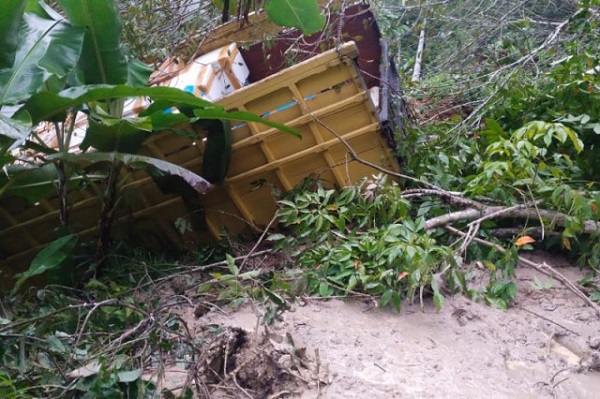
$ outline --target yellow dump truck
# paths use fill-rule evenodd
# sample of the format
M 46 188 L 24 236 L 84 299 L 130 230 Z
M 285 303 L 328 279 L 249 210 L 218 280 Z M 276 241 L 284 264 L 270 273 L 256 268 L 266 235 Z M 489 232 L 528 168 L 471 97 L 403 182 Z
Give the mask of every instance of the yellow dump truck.
M 191 69 L 189 65 L 170 59 L 154 74 L 152 84 L 173 85 L 216 100 L 227 109 L 249 111 L 266 119 L 295 128 L 303 135 L 300 139 L 259 123 L 233 123 L 231 160 L 226 179 L 209 193 L 190 199 L 159 187 L 151 177 L 139 171 L 122 190 L 123 199 L 114 224 L 114 239 L 129 240 L 157 250 L 172 248 L 193 249 L 202 241 L 218 238 L 223 234 L 236 235 L 246 230 L 261 230 L 268 224 L 276 210 L 276 194 L 288 191 L 310 176 L 330 186 L 344 187 L 375 173 L 373 169 L 355 160 L 352 153 L 367 161 L 394 170 L 399 168 L 394 152 L 394 136 L 402 117 L 401 109 L 393 99 L 399 96 L 398 78 L 372 13 L 366 5 L 360 4 L 343 9 L 329 19 L 328 30 L 305 38 L 294 30 L 278 28 L 268 21 L 264 13 L 253 15 L 241 25 L 237 21 L 223 25 L 205 39 L 196 53 L 198 58 L 212 53 L 202 65 L 214 64 L 211 70 L 201 69 L 191 84 L 181 77 Z M 58 198 L 48 198 L 32 206 L 16 196 L 0 199 L 0 253 L 3 271 L 22 269 L 44 245 L 56 239 L 59 222 Z M 201 136 L 185 136 L 169 131 L 150 136 L 140 153 L 174 163 L 202 175 L 203 143 Z M 92 238 L 96 232 L 101 200 L 88 188 L 71 191 L 68 199 L 72 231 Z M 244 66 L 235 69 L 242 59 Z

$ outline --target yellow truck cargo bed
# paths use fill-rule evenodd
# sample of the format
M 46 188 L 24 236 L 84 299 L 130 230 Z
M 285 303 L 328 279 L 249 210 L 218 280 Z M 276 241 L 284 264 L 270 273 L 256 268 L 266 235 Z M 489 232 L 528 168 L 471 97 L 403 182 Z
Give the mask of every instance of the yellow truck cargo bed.
M 131 241 L 156 250 L 196 248 L 200 242 L 217 238 L 224 234 L 235 236 L 247 229 L 258 231 L 264 228 L 275 215 L 277 194 L 288 191 L 307 178 L 315 178 L 332 187 L 344 187 L 377 172 L 354 160 L 347 146 L 351 146 L 360 158 L 393 170 L 400 169 L 390 146 L 389 125 L 384 135 L 381 114 L 386 109 L 377 109 L 358 63 L 359 51 L 357 43 L 350 41 L 308 59 L 240 89 L 218 101 L 227 109 L 249 111 L 269 120 L 285 124 L 298 130 L 302 135 L 302 140 L 260 123 L 232 123 L 232 154 L 227 176 L 223 184 L 215 186 L 207 195 L 189 196 L 171 193 L 158 187 L 154 180 L 143 172 L 137 170 L 122 191 L 122 199 L 114 226 L 114 239 Z M 58 198 L 49 198 L 31 206 L 19 197 L 0 198 L 0 270 L 9 275 L 24 268 L 41 248 L 58 237 L 59 215 Z M 202 160 L 204 145 L 201 137 L 184 136 L 168 130 L 152 137 L 145 142 L 140 153 L 177 164 L 202 175 Z M 87 237 L 95 236 L 100 210 L 100 200 L 89 187 L 71 191 L 68 199 L 72 231 Z

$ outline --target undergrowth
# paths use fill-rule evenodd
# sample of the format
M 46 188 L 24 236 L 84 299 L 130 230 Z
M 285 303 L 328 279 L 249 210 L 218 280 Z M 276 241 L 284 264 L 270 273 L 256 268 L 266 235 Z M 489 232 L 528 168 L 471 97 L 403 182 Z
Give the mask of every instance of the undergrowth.
M 220 325 L 211 325 L 206 332 L 192 331 L 180 310 L 193 304 L 195 317 L 200 317 L 210 310 L 220 311 L 248 302 L 252 303 L 262 323 L 272 324 L 288 306 L 288 302 L 277 291 L 291 287 L 288 272 L 273 272 L 280 266 L 259 267 L 266 257 L 242 259 L 229 254 L 241 250 L 229 242 L 200 248 L 184 261 L 166 258 L 141 250 L 115 252 L 109 259 L 104 274 L 88 281 L 81 289 L 52 285 L 41 288 L 25 288 L 0 296 L 0 397 L 9 399 L 26 398 L 121 398 L 192 397 L 192 389 L 204 384 L 200 365 L 206 362 L 207 348 L 212 342 L 207 337 L 217 337 L 227 332 Z M 168 368 L 176 366 L 190 373 L 188 380 L 182 387 L 166 387 L 158 383 Z

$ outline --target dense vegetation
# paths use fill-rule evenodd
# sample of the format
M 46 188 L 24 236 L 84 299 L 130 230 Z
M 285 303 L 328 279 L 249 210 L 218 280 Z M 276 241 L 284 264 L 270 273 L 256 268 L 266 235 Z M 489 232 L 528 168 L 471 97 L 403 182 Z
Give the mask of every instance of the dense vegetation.
M 353 187 L 336 190 L 311 181 L 280 200 L 279 232 L 259 237 L 275 244 L 281 263 L 264 268 L 249 267 L 255 255 L 264 255 L 264 251 L 249 250 L 234 239 L 199 250 L 178 261 L 132 249 L 99 246 L 94 258 L 85 260 L 82 269 L 104 262 L 104 272 L 74 288 L 55 286 L 26 290 L 18 289 L 28 278 L 51 270 L 73 271 L 72 252 L 79 238 L 69 233 L 67 208 L 61 218 L 66 234 L 39 254 L 28 272 L 22 274 L 0 313 L 0 362 L 0 396 L 10 398 L 50 396 L 81 397 L 150 397 L 157 387 L 141 378 L 144 365 L 195 358 L 199 343 L 170 309 L 177 297 L 147 297 L 147 291 L 170 281 L 177 292 L 210 308 L 252 300 L 263 322 L 271 322 L 288 307 L 287 298 L 308 292 L 323 296 L 367 295 L 400 309 L 403 303 L 431 296 L 442 307 L 444 295 L 459 292 L 502 308 L 509 307 L 517 292 L 513 277 L 522 252 L 538 247 L 565 253 L 587 273 L 586 279 L 571 283 L 550 266 L 527 263 L 570 288 L 596 309 L 600 296 L 597 280 L 600 264 L 600 165 L 600 80 L 598 47 L 600 12 L 595 1 L 476 0 L 396 1 L 375 3 L 379 22 L 394 50 L 403 80 L 403 97 L 409 104 L 411 122 L 402 134 L 398 151 L 403 163 L 402 174 L 384 172 Z M 144 88 L 148 70 L 121 50 L 115 7 L 99 7 L 115 25 L 104 31 L 105 44 L 113 51 L 108 59 L 93 63 L 80 61 L 80 54 L 89 54 L 94 20 L 83 21 L 78 11 L 83 0 L 62 0 L 57 9 L 69 17 L 60 23 L 52 10 L 27 2 L 28 18 L 47 20 L 65 58 L 49 72 L 18 58 L 18 50 L 0 59 L 0 106 L 20 105 L 17 116 L 0 115 L 4 173 L 0 194 L 20 193 L 37 175 L 34 170 L 51 171 L 58 184 L 30 193 L 32 201 L 51 190 L 65 193 L 71 181 L 90 178 L 89 163 L 97 163 L 92 184 L 101 184 L 106 217 L 98 223 L 110 235 L 110 214 L 119 190 L 114 177 L 125 164 L 179 174 L 198 187 L 208 183 L 201 177 L 133 154 L 146 135 L 168 124 L 201 117 L 203 112 L 223 118 L 255 119 L 251 114 L 228 115 L 219 107 L 169 89 Z M 124 21 L 125 45 L 135 54 L 150 62 L 162 59 L 172 43 L 205 25 L 190 1 L 173 2 L 140 0 L 118 2 Z M 162 112 L 148 113 L 142 121 L 122 120 L 122 97 L 147 94 L 169 106 L 182 103 L 194 108 L 194 114 L 166 121 Z M 91 119 L 90 145 L 103 152 L 74 157 L 68 153 L 73 108 L 87 110 Z M 33 125 L 47 119 L 61 132 L 60 151 L 52 151 L 30 134 Z M 39 80 L 11 86 L 15 61 L 30 68 Z M 12 156 L 9 151 L 20 146 L 44 152 L 44 164 Z M 470 284 L 475 264 L 483 267 L 488 277 L 482 288 Z M 0 48 L 19 48 L 10 35 L 0 31 Z M 133 138 L 125 149 L 118 146 L 123 130 Z M 14 15 L 22 16 L 24 2 L 15 2 Z M 118 139 L 102 137 L 115 125 Z M 425 40 L 424 52 L 418 52 L 418 41 Z M 422 65 L 415 79 L 414 66 Z

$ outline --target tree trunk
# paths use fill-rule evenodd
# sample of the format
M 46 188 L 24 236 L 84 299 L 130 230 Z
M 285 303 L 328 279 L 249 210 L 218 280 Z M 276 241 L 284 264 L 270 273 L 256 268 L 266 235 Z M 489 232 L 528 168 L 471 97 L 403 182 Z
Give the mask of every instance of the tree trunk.
M 420 81 L 421 77 L 421 73 L 423 58 L 423 54 L 425 45 L 426 29 L 427 18 L 423 19 L 423 23 L 420 34 L 419 39 L 417 51 L 415 59 L 415 63 L 412 76 L 412 82 L 416 82 Z

